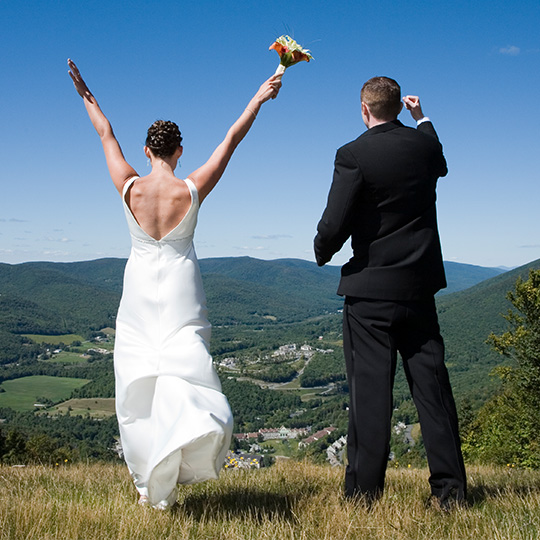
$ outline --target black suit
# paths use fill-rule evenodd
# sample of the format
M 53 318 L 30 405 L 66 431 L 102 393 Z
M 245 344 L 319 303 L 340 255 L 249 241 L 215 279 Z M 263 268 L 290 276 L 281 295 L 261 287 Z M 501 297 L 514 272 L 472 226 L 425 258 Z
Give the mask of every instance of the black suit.
M 439 177 L 447 175 L 447 167 L 441 146 L 431 122 L 423 122 L 414 130 L 395 120 L 372 128 L 337 151 L 333 181 L 314 244 L 317 263 L 323 266 L 351 237 L 353 256 L 343 268 L 338 294 L 345 296 L 344 321 L 344 345 L 350 394 L 350 410 L 348 444 L 348 462 L 345 485 L 348 496 L 363 493 L 372 496 L 382 493 L 389 448 L 392 408 L 392 389 L 398 351 L 401 355 L 412 395 L 418 410 L 431 473 L 430 482 L 433 494 L 444 500 L 450 495 L 459 498 L 465 497 L 466 481 L 460 446 L 456 411 L 444 359 L 444 346 L 439 330 L 433 295 L 446 285 L 436 217 L 436 184 Z

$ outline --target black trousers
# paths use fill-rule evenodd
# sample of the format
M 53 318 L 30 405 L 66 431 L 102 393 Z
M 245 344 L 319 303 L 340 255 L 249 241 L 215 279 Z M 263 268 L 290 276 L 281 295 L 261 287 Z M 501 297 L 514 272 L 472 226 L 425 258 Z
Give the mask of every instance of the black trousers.
M 388 301 L 345 297 L 343 326 L 344 347 L 350 396 L 348 442 L 348 464 L 345 477 L 345 492 L 347 496 L 365 495 L 371 498 L 381 495 L 383 489 L 389 451 L 393 405 L 392 394 L 398 351 L 402 357 L 406 375 L 413 399 L 418 411 L 430 472 L 431 493 L 443 501 L 450 497 L 460 500 L 466 496 L 466 477 L 459 436 L 456 408 L 444 359 L 444 345 L 439 329 L 434 298 L 418 301 Z

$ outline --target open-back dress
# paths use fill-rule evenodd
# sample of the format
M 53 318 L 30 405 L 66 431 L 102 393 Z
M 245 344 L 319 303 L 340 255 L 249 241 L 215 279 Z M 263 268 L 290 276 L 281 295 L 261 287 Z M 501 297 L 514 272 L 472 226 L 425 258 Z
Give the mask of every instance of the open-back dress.
M 139 493 L 149 498 L 150 504 L 162 507 L 172 505 L 176 501 L 178 483 L 193 483 L 217 477 L 229 445 L 232 429 L 232 416 L 209 352 L 211 326 L 207 319 L 206 301 L 199 267 L 193 244 L 193 238 L 199 207 L 198 191 L 190 179 L 185 180 L 191 195 L 191 206 L 181 222 L 163 238 L 157 240 L 147 234 L 139 225 L 126 202 L 126 194 L 137 176 L 125 183 L 122 199 L 132 240 L 132 248 L 125 270 L 123 292 L 117 317 L 114 359 L 116 383 L 116 408 L 124 457 Z

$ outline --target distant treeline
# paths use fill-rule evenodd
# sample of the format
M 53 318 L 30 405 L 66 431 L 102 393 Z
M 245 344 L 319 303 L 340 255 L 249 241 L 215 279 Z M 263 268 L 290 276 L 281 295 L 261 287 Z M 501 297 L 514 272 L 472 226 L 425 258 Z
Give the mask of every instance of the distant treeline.
M 53 465 L 67 462 L 92 460 L 107 461 L 119 460 L 114 449 L 118 434 L 117 422 L 115 417 L 101 420 L 94 420 L 77 416 L 61 415 L 50 418 L 43 414 L 37 415 L 32 412 L 24 413 L 17 413 L 10 409 L 0 409 L 0 418 L 4 419 L 0 427 L 0 462 L 9 464 L 38 463 Z

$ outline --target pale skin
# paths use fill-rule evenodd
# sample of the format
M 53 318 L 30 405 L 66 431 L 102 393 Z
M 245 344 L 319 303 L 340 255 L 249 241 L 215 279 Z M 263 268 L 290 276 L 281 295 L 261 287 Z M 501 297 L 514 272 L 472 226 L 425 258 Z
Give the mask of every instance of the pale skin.
M 410 111 L 412 118 L 417 121 L 425 117 L 423 113 L 418 96 L 408 95 L 402 98 L 403 104 L 401 104 L 400 113 L 404 105 Z M 361 111 L 363 120 L 367 128 L 369 129 L 377 125 L 385 123 L 394 120 L 394 118 L 390 119 L 381 119 L 374 116 L 371 112 L 368 104 L 362 101 L 361 104 Z
M 187 213 L 191 204 L 191 197 L 186 183 L 173 174 L 184 148 L 180 145 L 173 155 L 163 158 L 154 155 L 145 145 L 144 152 L 151 162 L 152 168 L 150 174 L 139 178 L 132 184 L 126 196 L 126 200 L 135 218 L 144 231 L 156 240 L 161 239 L 174 229 Z M 196 186 L 201 203 L 217 184 L 223 174 L 230 159 L 238 145 L 249 131 L 262 104 L 278 95 L 281 84 L 281 75 L 274 75 L 263 83 L 240 116 L 228 131 L 224 139 L 214 151 L 206 163 L 187 176 Z M 109 121 L 101 110 L 95 98 L 88 88 L 73 60 L 68 60 L 69 74 L 79 95 L 82 97 L 89 117 L 101 140 L 111 178 L 118 192 L 122 194 L 125 183 L 138 174 L 126 161 Z

